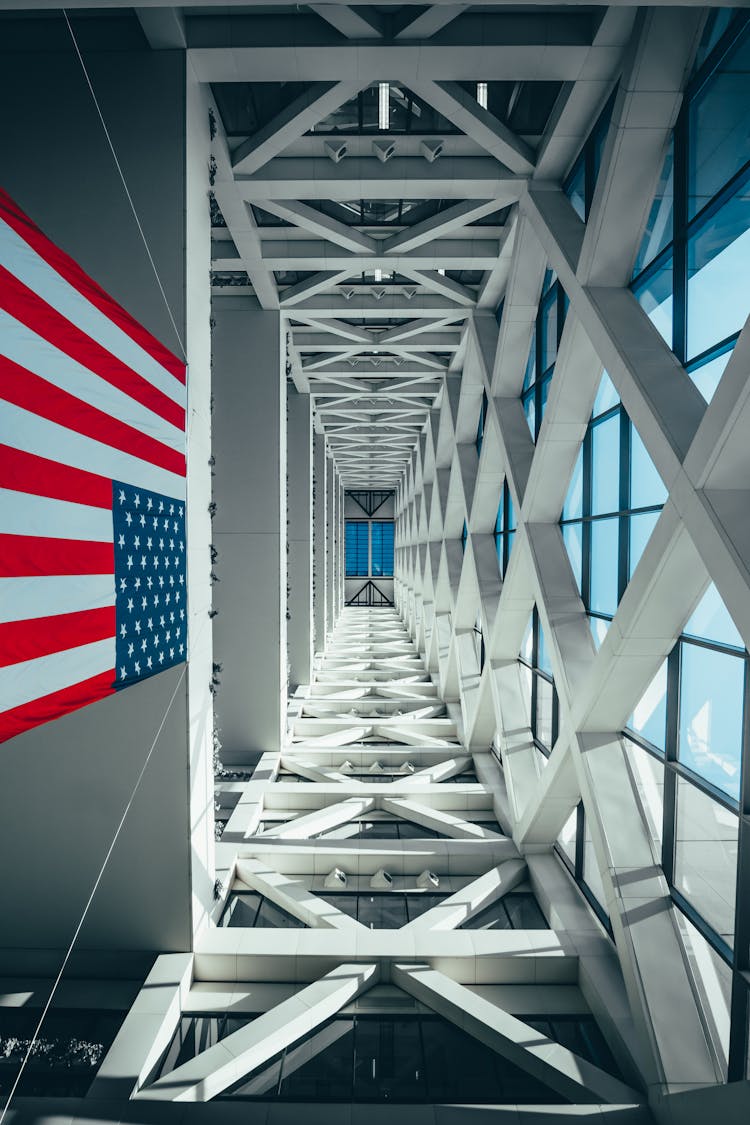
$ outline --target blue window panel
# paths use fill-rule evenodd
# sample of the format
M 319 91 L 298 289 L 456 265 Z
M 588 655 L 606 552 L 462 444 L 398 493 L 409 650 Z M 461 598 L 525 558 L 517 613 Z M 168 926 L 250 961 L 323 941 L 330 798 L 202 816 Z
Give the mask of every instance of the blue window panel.
M 703 32 L 693 68 L 695 72 L 701 67 L 728 28 L 736 13 L 735 9 L 731 8 L 713 9 L 708 18 Z
M 680 664 L 680 713 L 678 753 L 680 762 L 737 801 L 739 795 L 743 715 L 744 658 L 685 642 L 681 645 Z
M 659 517 L 660 512 L 644 512 L 630 515 L 629 565 L 629 579 L 633 574 L 636 568 Z
M 541 373 L 545 372 L 554 364 L 557 354 L 558 328 L 558 314 L 557 289 L 555 288 L 547 297 L 543 305 L 541 317 Z
M 589 623 L 590 629 L 597 651 L 605 639 L 611 623 L 608 619 L 593 617 L 589 617 Z
M 541 423 L 543 418 L 550 390 L 552 376 L 551 374 L 541 383 L 540 394 L 540 408 L 539 427 L 541 427 Z
M 637 276 L 673 239 L 674 201 L 674 142 L 670 140 L 644 234 L 636 262 L 633 276 Z
M 369 572 L 369 548 L 368 537 L 369 525 L 367 521 L 355 521 L 347 520 L 345 533 L 346 553 L 346 576 L 357 577 L 366 577 Z
M 610 410 L 620 403 L 620 398 L 607 372 L 604 370 L 599 386 L 592 413 L 592 418 L 596 418 Z
M 661 751 L 665 751 L 667 694 L 667 662 L 664 661 L 635 708 L 627 725 L 633 730 Z
M 730 345 L 719 354 L 687 369 L 691 379 L 706 401 L 710 402 L 717 388 L 721 378 L 731 357 L 735 342 L 733 340 Z
M 580 219 L 585 222 L 586 218 L 586 193 L 585 170 L 585 162 L 583 154 L 576 162 L 564 186 L 564 190 Z
M 579 451 L 564 504 L 562 516 L 563 520 L 580 519 L 582 515 L 583 460 L 582 450 Z
M 394 523 L 389 521 L 380 521 L 371 523 L 372 551 L 372 576 L 393 576 L 394 550 Z
M 665 504 L 667 497 L 667 491 L 635 427 L 631 427 L 630 502 L 631 509 Z
M 530 350 L 525 371 L 522 389 L 524 391 L 533 385 L 536 379 L 536 355 L 535 336 L 532 337 Z
M 619 498 L 620 494 L 619 478 L 620 474 L 620 419 L 618 414 L 592 426 L 592 469 L 591 514 L 596 515 L 617 512 L 620 508 Z
M 619 518 L 593 520 L 590 526 L 591 544 L 591 564 L 589 609 L 594 612 L 615 615 L 618 603 L 618 566 Z
M 750 185 L 745 184 L 718 212 L 710 216 L 688 240 L 687 325 L 687 360 L 700 355 L 721 341 L 740 331 L 750 311 Z
M 750 100 L 750 28 L 748 26 L 736 45 L 724 58 L 713 75 L 692 98 L 689 111 L 689 139 L 688 198 L 689 217 L 697 214 L 716 194 L 750 159 L 750 116 L 747 111 Z
M 672 259 L 669 255 L 650 276 L 634 288 L 635 296 L 659 332 L 671 348 L 673 341 L 673 274 Z
M 719 644 L 744 649 L 744 642 L 715 586 L 712 582 L 683 630 L 684 634 Z
M 562 526 L 563 539 L 577 584 L 580 593 L 582 584 L 582 525 L 578 523 L 569 523 Z

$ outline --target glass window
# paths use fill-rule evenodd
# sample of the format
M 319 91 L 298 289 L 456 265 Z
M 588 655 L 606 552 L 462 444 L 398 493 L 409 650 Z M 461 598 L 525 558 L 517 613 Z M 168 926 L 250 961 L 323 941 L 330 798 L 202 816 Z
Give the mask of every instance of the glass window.
M 346 554 L 346 576 L 363 577 L 369 574 L 369 524 L 365 521 L 359 521 L 347 520 L 345 532 Z
M 591 432 L 592 462 L 591 515 L 597 515 L 620 511 L 620 418 L 619 413 L 593 425 Z
M 743 716 L 743 698 L 745 663 L 744 658 L 687 642 L 681 644 L 680 667 L 680 698 L 679 761 L 737 801 L 739 795 Z
M 372 557 L 371 572 L 373 576 L 392 576 L 394 561 L 394 521 L 378 521 L 371 523 Z
M 665 660 L 638 703 L 629 722 L 630 728 L 663 752 L 665 748 L 666 728 L 667 686 L 668 681 L 667 668 L 667 661 Z
M 638 275 L 673 239 L 674 163 L 674 142 L 670 139 L 645 231 L 636 262 L 634 276 Z
M 683 633 L 690 636 L 712 641 L 716 643 L 740 649 L 744 648 L 742 638 L 717 590 L 715 584 L 711 583 L 684 628 Z
M 579 522 L 562 525 L 562 532 L 565 545 L 577 584 L 580 592 L 582 585 L 582 526 Z
M 629 544 L 628 577 L 632 577 L 659 518 L 659 512 L 635 513 L 629 517 Z
M 587 886 L 603 910 L 606 910 L 606 897 L 588 825 L 589 818 L 585 817 L 585 826 L 582 877 Z
M 591 566 L 589 610 L 614 616 L 618 603 L 618 567 L 619 521 L 617 517 L 593 520 L 590 526 L 591 542 Z
M 578 823 L 578 810 L 574 809 L 568 818 L 557 839 L 557 843 L 562 852 L 567 859 L 571 867 L 574 868 L 576 861 L 576 847 Z
M 672 347 L 673 341 L 673 275 L 671 254 L 659 259 L 659 264 L 649 271 L 648 275 L 634 287 L 635 296 L 665 341 Z
M 52 1009 L 46 1015 L 16 1092 L 19 1097 L 81 1097 L 85 1096 L 124 1019 L 125 1012 L 90 1009 Z M 42 1011 L 26 1007 L 0 1007 L 0 1095 L 9 1094 L 34 1035 Z
M 574 467 L 563 510 L 563 520 L 570 520 L 581 519 L 583 512 L 582 504 L 583 494 L 583 452 L 579 450 Z
M 620 403 L 620 397 L 607 372 L 605 370 L 602 375 L 593 408 L 592 413 L 592 418 L 596 418 L 605 413 Z
M 630 506 L 632 509 L 653 506 L 662 506 L 667 500 L 667 491 L 635 427 L 631 425 L 630 476 Z
M 746 183 L 718 212 L 709 216 L 689 237 L 687 253 L 687 360 L 696 357 L 741 330 L 750 311 L 750 186 Z
M 718 65 L 715 71 L 690 100 L 688 120 L 689 124 L 688 208 L 690 217 L 699 212 L 716 194 L 750 159 L 750 121 L 746 109 L 750 101 L 750 34 L 746 31 Z
M 627 750 L 644 817 L 656 854 L 660 856 L 663 831 L 664 783 L 665 766 L 663 761 L 630 739 L 625 739 L 624 743 Z
M 677 777 L 677 802 L 674 885 L 677 889 L 730 947 L 733 943 L 736 871 L 738 843 L 738 816 L 685 779 Z

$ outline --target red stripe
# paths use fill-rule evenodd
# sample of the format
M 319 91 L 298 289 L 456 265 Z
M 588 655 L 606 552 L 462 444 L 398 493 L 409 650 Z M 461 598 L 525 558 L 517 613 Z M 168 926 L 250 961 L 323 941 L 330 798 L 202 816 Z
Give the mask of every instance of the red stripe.
M 0 356 L 0 397 L 49 420 L 181 476 L 185 476 L 185 455 L 174 450 L 50 383 L 3 356 Z
M 114 542 L 83 541 L 5 534 L 0 534 L 0 577 L 20 577 L 53 575 L 114 574 Z
M 75 325 L 20 281 L 0 264 L 0 306 L 37 335 L 50 343 L 81 365 L 182 431 L 185 425 L 185 412 L 183 408 Z
M 109 509 L 112 504 L 112 480 L 0 444 L 0 487 L 55 499 Z
M 5 741 L 34 727 L 60 717 L 70 712 L 95 702 L 114 693 L 115 670 L 111 669 L 72 686 L 11 709 L 0 715 L 0 742 Z
M 0 624 L 0 668 L 113 637 L 116 629 L 116 611 L 113 605 L 88 610 Z
M 141 347 L 184 385 L 186 378 L 185 364 L 144 328 L 123 308 L 118 304 L 80 268 L 77 263 L 49 240 L 4 191 L 0 188 L 0 217 L 42 258 L 62 277 Z

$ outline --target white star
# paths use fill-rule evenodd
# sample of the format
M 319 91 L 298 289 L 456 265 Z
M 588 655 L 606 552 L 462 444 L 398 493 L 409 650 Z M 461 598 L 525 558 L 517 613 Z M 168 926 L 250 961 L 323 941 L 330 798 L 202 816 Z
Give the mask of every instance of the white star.
M 139 620 L 136 620 L 135 625 L 134 627 L 136 632 L 139 634 L 141 633 L 141 625 Z
M 175 591 L 175 601 L 179 603 L 181 596 L 179 589 L 178 591 Z
M 174 655 L 175 651 L 173 647 L 171 648 L 170 649 L 170 659 L 174 659 Z
M 184 610 L 182 607 L 180 610 L 180 619 L 183 620 L 184 620 Z
M 169 577 L 169 585 L 173 587 L 175 583 L 174 577 L 175 576 L 171 574 Z
M 140 525 L 145 528 L 146 522 L 146 518 L 144 514 L 142 513 L 139 518 Z
M 162 550 L 164 549 L 164 539 L 160 537 L 159 544 L 159 549 Z
M 184 585 L 184 575 L 182 574 L 180 574 L 179 578 L 179 582 L 181 586 Z
M 157 634 L 155 634 L 153 639 L 154 649 L 158 649 L 160 645 L 160 636 Z
M 174 521 L 173 526 L 175 532 L 177 532 L 179 526 L 177 521 Z
M 178 626 L 175 630 L 175 635 L 178 639 L 181 634 L 181 628 Z
M 121 637 L 125 637 L 127 632 L 127 630 L 125 624 L 122 624 L 120 628 L 120 633 Z
M 152 542 L 153 542 L 151 537 L 148 537 L 148 538 L 146 542 L 146 546 L 148 550 L 151 550 L 152 546 Z
M 175 619 L 175 615 L 173 611 L 171 611 L 169 617 L 170 615 L 170 622 L 173 623 L 174 623 Z
M 153 526 L 155 530 L 158 526 L 158 519 L 155 515 L 153 518 Z
M 175 504 L 171 503 L 169 509 L 169 514 L 172 515 L 174 514 L 174 505 Z
M 140 587 L 141 583 L 141 579 L 137 576 L 134 581 L 134 587 L 137 591 Z
M 165 604 L 169 604 L 171 598 L 171 594 L 168 590 L 165 596 Z
M 154 593 L 154 606 L 157 606 L 159 603 L 159 596 L 157 592 L 155 595 Z
M 179 646 L 179 652 L 182 656 L 184 649 L 184 645 L 181 643 Z
M 148 600 L 145 594 L 142 598 L 142 609 L 146 609 Z
M 135 493 L 133 502 L 135 507 L 138 508 L 140 505 L 140 497 L 138 493 Z
M 125 578 L 121 578 L 120 581 L 120 588 L 121 592 L 125 590 L 127 587 L 127 582 Z
M 121 679 L 125 680 L 126 676 L 126 670 L 124 666 L 121 666 L 120 671 Z
M 180 550 L 183 551 L 184 551 L 184 543 L 182 540 L 180 543 Z
M 159 580 L 158 578 L 160 588 L 163 588 L 164 584 L 164 577 L 163 575 L 159 575 Z
M 134 666 L 136 675 L 139 675 L 141 670 L 139 661 L 136 661 Z
M 133 655 L 134 649 L 134 645 L 133 643 L 129 643 L 128 648 L 128 655 L 129 657 Z
M 159 564 L 159 556 L 154 555 L 156 556 L 153 556 L 153 564 L 154 568 L 158 568 Z
M 130 554 L 127 558 L 127 566 L 130 570 L 133 566 L 133 558 Z
M 143 569 L 145 569 L 147 565 L 147 560 L 146 555 L 142 555 L 141 560 L 141 565 Z
M 176 556 L 174 558 L 174 566 L 177 567 L 179 566 L 179 558 L 180 557 Z
M 167 629 L 165 636 L 165 643 L 169 642 L 171 638 L 171 631 Z
M 119 490 L 119 503 L 121 504 L 125 502 L 126 498 L 126 497 L 125 493 L 123 489 Z
M 128 525 L 129 527 L 132 523 L 132 516 L 130 512 L 128 511 L 125 518 Z
M 147 647 L 147 640 L 148 639 L 144 638 L 141 643 L 141 648 L 143 652 L 145 652 Z
M 160 619 L 160 625 L 163 629 L 165 626 L 165 616 L 161 614 Z
M 140 538 L 137 534 L 134 538 L 134 549 L 138 549 L 140 545 Z
M 164 528 L 167 529 L 169 525 L 169 519 L 167 518 L 165 518 L 163 522 L 164 522 Z
M 164 502 L 160 500 L 158 510 L 160 513 L 163 512 L 164 508 Z
M 165 555 L 164 560 L 164 564 L 167 569 L 169 568 L 170 564 L 170 560 L 168 555 Z
M 152 669 L 153 663 L 152 658 L 148 655 L 147 661 L 147 665 L 148 669 Z
M 182 518 L 183 514 L 183 507 L 181 504 L 178 510 L 180 518 Z
M 149 630 L 153 630 L 153 620 L 152 618 L 148 618 L 147 623 L 147 627 Z
M 147 510 L 149 511 L 151 510 L 153 506 L 153 502 L 151 498 L 152 497 L 148 497 L 147 502 Z
M 162 650 L 159 654 L 159 664 L 163 663 L 164 659 L 164 653 Z
M 125 539 L 124 535 L 120 534 L 118 537 L 118 546 L 121 548 L 125 546 Z
M 133 599 L 128 599 L 127 606 L 128 611 L 132 613 L 133 607 Z
M 149 590 L 152 588 L 153 584 L 153 580 L 150 574 L 147 578 L 147 583 Z

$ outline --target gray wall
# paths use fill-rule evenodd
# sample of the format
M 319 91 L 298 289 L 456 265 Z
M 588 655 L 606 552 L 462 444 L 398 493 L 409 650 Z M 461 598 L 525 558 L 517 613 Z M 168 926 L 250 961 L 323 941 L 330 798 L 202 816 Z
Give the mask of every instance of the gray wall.
M 59 949 L 66 946 L 133 784 L 182 672 L 177 668 L 65 718 L 36 729 L 0 746 L 0 792 L 4 814 L 0 818 L 0 948 Z M 177 349 L 177 342 L 78 63 L 60 20 L 56 31 L 30 20 L 32 41 L 52 48 L 26 53 L 14 27 L 4 24 L 0 68 L 0 183 L 41 228 L 167 346 Z M 183 677 L 140 791 L 81 936 L 82 948 L 171 950 L 190 947 L 187 696 Z M 92 22 L 83 45 L 86 62 L 178 326 L 184 327 L 185 76 L 183 54 L 93 49 L 97 30 Z M 138 43 L 113 32 L 113 43 Z M 0 963 L 15 963 L 13 955 L 0 952 Z

